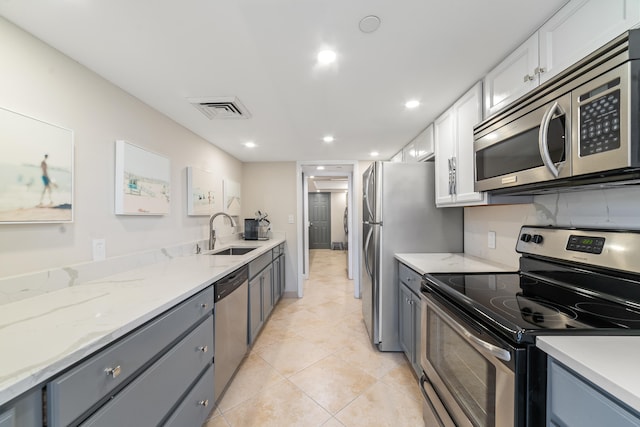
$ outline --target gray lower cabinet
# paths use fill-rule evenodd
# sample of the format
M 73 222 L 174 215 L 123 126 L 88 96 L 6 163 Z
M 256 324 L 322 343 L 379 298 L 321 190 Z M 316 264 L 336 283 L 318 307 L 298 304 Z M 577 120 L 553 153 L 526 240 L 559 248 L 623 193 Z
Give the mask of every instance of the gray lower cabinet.
M 200 378 L 196 384 L 185 398 L 166 423 L 164 427 L 183 427 L 190 426 L 197 427 L 201 426 L 210 414 L 213 402 L 213 395 L 214 373 L 213 365 L 210 365 Z
M 262 281 L 260 275 L 249 281 L 249 311 L 248 309 L 249 317 L 248 321 L 249 323 L 249 329 L 248 344 L 250 345 L 253 343 L 263 324 L 263 316 L 262 312 L 263 308 L 262 303 Z
M 40 427 L 43 425 L 42 420 L 42 392 L 39 387 L 25 394 L 12 403 L 0 408 L 0 427 Z
M 420 274 L 412 270 L 400 262 L 398 266 L 399 328 L 400 345 L 418 377 L 422 374 L 419 360 L 420 338 L 421 307 L 419 293 L 419 288 L 421 280 Z
M 285 265 L 284 244 L 280 244 L 278 248 L 274 249 L 273 256 L 274 256 L 273 265 L 273 304 L 275 305 L 281 298 L 284 293 L 285 287 Z
M 157 425 L 150 421 L 168 416 L 172 408 L 178 404 L 181 397 L 211 362 L 213 357 L 213 287 L 209 287 L 149 322 L 115 343 L 105 348 L 73 368 L 47 383 L 47 425 L 52 427 L 76 425 Z M 140 424 L 133 422 L 150 413 L 154 412 Z M 180 379 L 171 377 L 179 372 Z M 131 402 L 137 403 L 141 406 L 132 407 Z M 149 403 L 147 399 L 158 403 Z
M 249 329 L 248 344 L 252 345 L 275 305 L 279 300 L 284 291 L 284 278 L 283 274 L 284 252 L 284 243 L 262 255 L 249 263 L 249 297 L 248 306 L 249 317 L 248 321 Z
M 575 372 L 549 357 L 548 361 L 547 402 L 547 426 L 560 427 L 600 427 L 604 426 L 627 427 L 640 427 L 640 414 L 625 406 L 607 393 L 601 390 Z
M 263 315 L 263 322 L 267 319 L 270 314 L 272 310 L 274 305 L 273 294 L 273 265 L 271 264 L 265 269 L 261 275 L 262 279 L 262 287 L 263 291 L 262 295 Z
M 121 392 L 80 425 L 96 427 L 131 426 L 159 426 L 168 413 L 168 409 L 173 408 L 196 378 L 200 376 L 203 371 L 211 365 L 211 352 L 202 350 L 213 348 L 213 317 L 211 315 L 202 323 Z M 211 382 L 209 395 L 213 397 L 213 382 Z

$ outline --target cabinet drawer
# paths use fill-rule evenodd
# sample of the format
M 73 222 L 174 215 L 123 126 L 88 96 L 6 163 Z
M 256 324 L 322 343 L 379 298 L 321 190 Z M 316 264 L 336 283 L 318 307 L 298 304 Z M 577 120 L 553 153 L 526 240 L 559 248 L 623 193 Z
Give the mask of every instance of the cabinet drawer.
M 213 299 L 213 287 L 210 287 L 196 295 L 143 326 L 115 344 L 108 347 L 70 371 L 47 384 L 49 425 L 53 427 L 66 426 L 84 413 L 119 386 L 130 380 L 136 372 L 152 360 L 196 323 L 204 316 L 212 313 Z M 117 370 L 110 374 L 109 369 Z
M 213 342 L 213 316 L 210 317 L 189 334 L 155 363 L 81 425 L 94 427 L 133 426 L 157 426 L 203 370 L 211 363 Z M 205 346 L 208 351 L 201 351 Z
M 398 273 L 400 281 L 405 284 L 415 293 L 419 295 L 420 291 L 421 279 L 421 275 L 400 262 L 399 265 L 399 269 Z
M 254 260 L 249 263 L 249 277 L 250 279 L 254 277 L 259 273 L 272 262 L 272 251 L 269 251 Z
M 212 364 L 204 373 L 163 427 L 179 427 L 192 426 L 196 427 L 202 425 L 212 410 L 214 401 L 214 369 Z

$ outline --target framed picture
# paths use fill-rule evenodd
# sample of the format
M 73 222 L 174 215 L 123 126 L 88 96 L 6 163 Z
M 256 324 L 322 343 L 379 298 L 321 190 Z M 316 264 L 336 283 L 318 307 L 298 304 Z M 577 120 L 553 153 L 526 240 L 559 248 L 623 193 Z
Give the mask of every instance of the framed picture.
M 169 213 L 170 203 L 170 162 L 168 158 L 119 139 L 116 143 L 115 197 L 115 213 L 119 215 L 164 215 Z
M 228 179 L 224 179 L 224 211 L 232 216 L 239 216 L 241 212 L 241 188 L 240 184 L 232 180 Z
M 73 168 L 74 162 L 73 131 L 47 122 L 2 108 L 0 108 L 0 223 L 56 223 L 73 222 Z
M 193 167 L 187 167 L 187 213 L 191 216 L 209 216 L 217 212 L 222 211 L 222 199 L 220 195 L 220 189 L 222 184 L 222 180 L 217 178 L 214 173 Z

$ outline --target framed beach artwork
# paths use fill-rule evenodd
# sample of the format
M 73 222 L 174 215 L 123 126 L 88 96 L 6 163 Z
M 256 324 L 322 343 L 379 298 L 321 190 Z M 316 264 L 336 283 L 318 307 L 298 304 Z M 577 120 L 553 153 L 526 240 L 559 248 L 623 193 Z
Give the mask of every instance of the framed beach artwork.
M 224 212 L 225 212 L 232 216 L 239 216 L 241 212 L 241 188 L 240 184 L 230 179 L 224 179 Z
M 73 131 L 53 124 L 0 107 L 0 223 L 61 223 L 73 221 L 73 168 L 74 162 Z
M 115 193 L 115 213 L 119 215 L 164 215 L 169 213 L 170 203 L 170 162 L 168 158 L 119 139 L 116 143 Z
M 215 174 L 209 171 L 193 167 L 187 167 L 187 213 L 191 216 L 209 216 L 217 212 L 222 211 L 222 199 L 220 196 L 220 190 L 222 182 Z

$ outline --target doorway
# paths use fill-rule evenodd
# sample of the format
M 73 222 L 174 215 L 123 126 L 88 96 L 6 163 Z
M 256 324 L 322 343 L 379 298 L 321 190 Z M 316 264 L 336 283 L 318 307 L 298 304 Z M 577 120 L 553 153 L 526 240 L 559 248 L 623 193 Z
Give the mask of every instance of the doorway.
M 309 249 L 331 249 L 331 193 L 320 192 L 308 193 L 309 215 Z
M 357 161 L 298 161 L 297 166 L 297 206 L 298 230 L 297 234 L 298 250 L 298 276 L 297 285 L 299 298 L 303 297 L 305 282 L 309 275 L 309 196 L 314 185 L 309 183 L 318 177 L 331 178 L 347 182 L 347 189 L 343 191 L 344 195 L 339 204 L 341 206 L 339 218 L 334 218 L 333 228 L 338 227 L 345 232 L 339 240 L 343 240 L 342 248 L 346 251 L 348 279 L 353 280 L 353 292 L 355 298 L 360 298 L 360 266 L 358 250 L 360 244 L 358 203 L 356 195 L 361 191 Z M 346 213 L 346 220 L 342 219 Z

